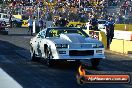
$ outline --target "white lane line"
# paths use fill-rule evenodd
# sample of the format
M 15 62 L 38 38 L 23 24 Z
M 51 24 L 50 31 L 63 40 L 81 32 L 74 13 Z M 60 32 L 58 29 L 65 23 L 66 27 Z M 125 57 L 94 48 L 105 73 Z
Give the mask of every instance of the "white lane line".
M 2 69 L 0 67 L 0 88 L 23 88 L 21 85 L 10 76 Z

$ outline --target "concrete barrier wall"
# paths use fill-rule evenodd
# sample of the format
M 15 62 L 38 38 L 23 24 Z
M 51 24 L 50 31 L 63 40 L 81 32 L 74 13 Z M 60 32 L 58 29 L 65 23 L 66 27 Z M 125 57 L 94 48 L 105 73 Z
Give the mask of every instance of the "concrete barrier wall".
M 119 30 L 123 31 L 127 30 L 125 31 L 132 31 L 132 24 L 115 24 L 115 30 Z
M 113 51 L 126 54 L 132 54 L 132 41 L 125 40 L 113 39 L 111 44 L 110 45 L 110 50 Z
M 132 54 L 132 41 L 130 41 L 124 40 L 124 53 L 127 54 Z
M 114 39 L 113 39 L 111 44 L 110 45 L 110 50 L 122 53 L 124 53 L 124 40 Z
M 105 32 L 100 31 L 99 35 L 100 33 L 99 37 L 100 36 L 99 40 L 102 41 L 103 45 L 104 43 L 105 48 L 107 48 L 107 37 L 105 33 Z
M 132 40 L 128 40 L 124 38 L 125 39 L 113 39 L 111 44 L 110 45 L 110 50 L 113 51 L 126 54 L 132 54 Z M 93 35 L 95 34 L 99 37 L 96 37 L 98 40 L 102 41 L 103 45 L 104 43 L 105 49 L 107 45 L 107 39 L 105 33 L 101 31 L 94 31 L 88 30 L 84 30 L 86 33 L 90 35 L 90 37 L 94 37 Z
M 117 39 L 127 40 L 131 41 L 132 39 L 132 31 L 123 31 L 115 30 L 114 33 L 114 38 Z
M 130 38 L 132 37 L 128 34 L 130 33 L 131 35 L 131 32 L 127 31 L 123 31 L 125 32 L 121 31 L 122 32 L 124 33 L 119 33 L 118 36 L 120 35 L 121 36 L 125 36 L 123 37 L 125 38 L 121 37 L 116 37 L 116 39 L 113 39 L 111 44 L 110 45 L 110 50 L 113 51 L 126 54 L 132 54 L 132 40 Z M 84 31 L 92 37 L 95 37 L 92 35 L 96 34 L 98 36 L 97 39 L 99 39 L 101 42 L 102 40 L 102 42 L 106 48 L 107 44 L 107 39 L 105 33 L 106 32 L 98 31 L 84 30 Z M 124 37 L 126 36 L 127 34 L 127 37 Z

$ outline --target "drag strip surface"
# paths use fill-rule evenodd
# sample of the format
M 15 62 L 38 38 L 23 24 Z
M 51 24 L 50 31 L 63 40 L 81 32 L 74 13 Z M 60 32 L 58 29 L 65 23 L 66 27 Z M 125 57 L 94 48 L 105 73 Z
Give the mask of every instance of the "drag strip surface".
M 47 67 L 43 61 L 37 62 L 33 62 L 30 60 L 29 45 L 29 41 L 32 36 L 24 35 L 18 36 L 20 35 L 0 35 L 0 68 L 4 71 L 11 77 L 19 84 L 24 88 L 132 88 L 131 84 L 92 84 L 78 85 L 76 81 L 76 73 L 77 69 L 76 64 L 64 63 L 60 63 L 53 65 L 55 66 L 51 68 Z M 109 74 L 130 74 L 132 77 L 132 58 L 127 57 L 127 58 L 122 56 L 109 53 L 106 53 L 106 59 L 102 61 L 99 67 L 99 69 L 95 70 L 90 68 L 90 67 L 91 66 L 87 67 L 87 73 L 90 74 L 97 74 L 95 73 L 102 74 L 100 73 Z M 86 62 L 89 66 L 89 61 L 87 61 Z M 12 84 L 5 84 L 10 86 Z M 2 88 L 1 86 L 0 84 L 0 88 Z M 0 82 L 2 81 L 1 79 Z

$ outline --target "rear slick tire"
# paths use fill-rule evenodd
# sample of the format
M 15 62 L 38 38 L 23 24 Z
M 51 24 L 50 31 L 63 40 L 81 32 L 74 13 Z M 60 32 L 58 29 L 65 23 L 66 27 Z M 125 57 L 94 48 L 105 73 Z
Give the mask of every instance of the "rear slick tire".
M 40 58 L 36 57 L 36 55 L 34 51 L 31 56 L 31 60 L 35 62 L 40 60 Z

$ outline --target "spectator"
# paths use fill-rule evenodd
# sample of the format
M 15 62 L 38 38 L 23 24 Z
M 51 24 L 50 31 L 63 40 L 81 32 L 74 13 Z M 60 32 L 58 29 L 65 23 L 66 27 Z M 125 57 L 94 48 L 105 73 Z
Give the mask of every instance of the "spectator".
M 97 16 L 92 16 L 92 17 L 90 21 L 91 26 L 90 27 L 89 29 L 98 31 L 98 21 L 96 17 Z
M 34 33 L 38 33 L 40 31 L 39 28 L 39 21 L 34 15 L 33 22 L 33 27 Z
M 106 30 L 107 40 L 107 48 L 109 49 L 111 43 L 114 36 L 114 23 L 111 16 L 110 18 L 109 16 L 109 18 L 105 25 L 106 26 Z
M 41 31 L 42 30 L 44 26 L 44 22 L 42 16 L 39 21 L 39 30 Z
M 10 12 L 9 17 L 9 22 L 11 29 L 12 27 L 12 14 Z
M 63 27 L 67 25 L 68 21 L 65 19 L 61 17 L 60 16 L 59 20 L 57 20 L 55 24 L 56 26 L 60 26 Z
M 29 28 L 28 32 L 31 31 L 31 35 L 33 35 L 33 20 L 31 16 L 29 16 L 28 23 L 28 28 Z

